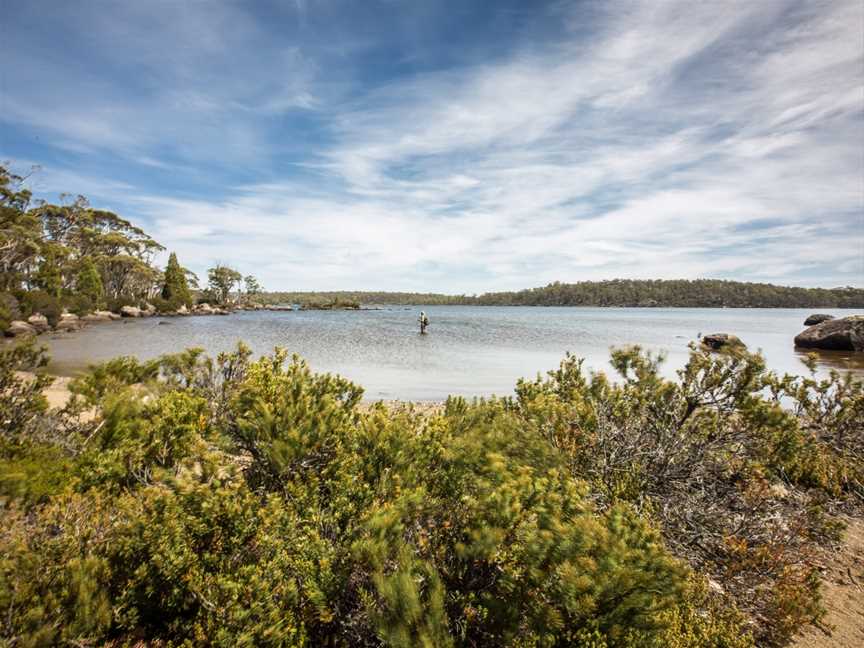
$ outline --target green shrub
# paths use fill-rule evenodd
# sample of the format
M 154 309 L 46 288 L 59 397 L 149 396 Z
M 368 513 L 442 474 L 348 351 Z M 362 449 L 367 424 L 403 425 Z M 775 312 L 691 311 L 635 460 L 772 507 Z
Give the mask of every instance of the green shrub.
M 338 376 L 314 374 L 304 362 L 281 351 L 253 362 L 246 347 L 212 360 L 196 349 L 146 362 L 123 357 L 96 367 L 72 385 L 82 407 L 95 407 L 97 419 L 78 428 L 45 409 L 37 386 L 20 381 L 13 370 L 41 360 L 33 347 L 19 347 L 0 359 L 0 411 L 8 412 L 0 454 L 4 525 L 0 532 L 0 638 L 14 645 L 101 644 L 348 646 L 574 646 L 601 648 L 750 648 L 755 645 L 782 645 L 799 628 L 820 615 L 816 557 L 839 536 L 825 505 L 843 506 L 859 482 L 861 431 L 857 410 L 863 385 L 836 376 L 822 382 L 771 376 L 758 356 L 713 357 L 696 352 L 676 382 L 659 374 L 659 359 L 632 348 L 612 355 L 621 380 L 583 373 L 581 362 L 569 356 L 547 379 L 519 382 L 515 398 L 473 401 L 453 397 L 437 415 L 360 404 L 363 389 Z M 775 489 L 784 473 L 788 495 Z M 778 399 L 791 399 L 791 410 L 778 407 Z
M 83 316 L 93 312 L 96 308 L 97 304 L 89 296 L 82 294 L 77 294 L 63 297 L 62 302 L 67 310 L 79 316 Z
M 3 291 L 0 295 L 0 333 L 8 328 L 10 322 L 21 318 L 21 314 L 18 301 L 13 294 Z
M 111 311 L 117 313 L 125 306 L 131 306 L 140 307 L 140 300 L 127 296 L 121 296 L 116 298 L 108 298 L 106 301 L 106 308 Z
M 34 290 L 21 293 L 20 302 L 21 313 L 25 317 L 38 313 L 46 317 L 49 323 L 53 327 L 58 323 L 63 310 L 63 304 L 61 299 L 42 290 Z

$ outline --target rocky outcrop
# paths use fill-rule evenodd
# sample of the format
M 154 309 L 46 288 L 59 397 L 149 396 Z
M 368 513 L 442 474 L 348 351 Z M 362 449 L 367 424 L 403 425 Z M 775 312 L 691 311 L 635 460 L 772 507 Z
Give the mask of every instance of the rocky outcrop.
M 56 330 L 65 331 L 71 331 L 76 330 L 82 327 L 82 323 L 77 315 L 69 313 L 63 313 L 60 318 L 60 319 L 55 327 Z
M 123 306 L 120 311 L 122 317 L 132 318 L 136 318 L 141 317 L 141 309 L 137 307 L 133 306 Z
M 38 333 L 42 333 L 46 332 L 50 329 L 50 325 L 46 317 L 40 313 L 35 313 L 29 317 L 27 321 Z
M 82 321 L 88 323 L 98 323 L 109 322 L 116 318 L 116 319 L 120 319 L 120 317 L 113 313 L 106 311 L 96 311 L 86 315 L 81 318 Z
M 811 314 L 804 322 L 804 326 L 811 326 L 819 324 L 823 322 L 828 321 L 834 319 L 834 316 L 827 314 Z
M 105 310 L 97 310 L 92 314 L 99 316 L 104 316 L 112 320 L 119 320 L 123 318 L 120 314 Z
M 196 305 L 192 312 L 197 315 L 226 315 L 230 314 L 230 311 L 225 309 L 211 306 L 207 302 Z
M 701 340 L 703 346 L 708 349 L 713 351 L 734 350 L 741 350 L 746 349 L 746 345 L 735 335 L 724 333 L 716 333 L 703 336 Z
M 864 314 L 842 318 L 829 320 L 808 328 L 795 337 L 794 342 L 797 348 L 864 352 Z
M 209 303 L 203 302 L 205 303 L 197 304 L 193 309 L 193 313 L 196 314 L 208 315 L 213 313 L 214 308 L 210 306 Z
M 27 322 L 19 320 L 13 320 L 4 333 L 7 337 L 15 337 L 34 336 L 37 334 L 37 330 L 34 326 Z

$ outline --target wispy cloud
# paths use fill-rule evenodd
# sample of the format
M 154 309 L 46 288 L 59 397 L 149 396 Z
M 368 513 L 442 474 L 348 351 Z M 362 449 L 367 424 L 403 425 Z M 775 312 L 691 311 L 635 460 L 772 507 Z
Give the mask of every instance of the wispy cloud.
M 493 56 L 408 71 L 383 65 L 380 57 L 411 54 L 363 45 L 353 61 L 314 35 L 337 33 L 338 17 L 311 4 L 295 7 L 290 39 L 268 24 L 267 17 L 228 4 L 204 19 L 191 3 L 158 20 L 140 8 L 123 15 L 125 30 L 110 30 L 98 49 L 130 44 L 122 60 L 153 75 L 139 83 L 101 88 L 104 79 L 77 75 L 92 101 L 70 109 L 42 103 L 32 111 L 32 96 L 17 94 L 4 108 L 6 122 L 57 135 L 61 145 L 91 159 L 102 149 L 154 174 L 174 172 L 191 183 L 185 188 L 158 175 L 138 184 L 128 171 L 120 182 L 134 186 L 118 195 L 100 194 L 150 223 L 155 235 L 197 270 L 220 258 L 260 274 L 266 286 L 290 288 L 377 288 L 470 291 L 522 287 L 550 281 L 624 277 L 723 277 L 811 285 L 864 285 L 864 8 L 857 0 L 810 3 L 789 2 L 646 2 L 557 5 L 530 15 L 511 46 Z M 63 87 L 64 64 L 45 67 L 49 79 Z

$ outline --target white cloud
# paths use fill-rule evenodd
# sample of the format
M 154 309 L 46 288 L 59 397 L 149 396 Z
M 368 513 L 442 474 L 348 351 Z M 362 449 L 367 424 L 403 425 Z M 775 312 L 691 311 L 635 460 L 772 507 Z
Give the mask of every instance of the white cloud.
M 104 100 L 83 110 L 11 104 L 12 118 L 61 133 L 70 145 L 105 147 L 157 169 L 166 164 L 157 150 L 168 141 L 189 160 L 264 165 L 286 144 L 252 117 L 308 110 L 326 125 L 318 146 L 301 165 L 268 174 L 266 183 L 230 187 L 229 197 L 160 197 L 119 186 L 127 210 L 153 223 L 153 234 L 198 271 L 220 259 L 259 275 L 268 287 L 307 289 L 380 288 L 468 292 L 531 286 L 549 281 L 628 277 L 724 277 L 815 285 L 864 284 L 864 7 L 856 0 L 816 3 L 647 1 L 610 5 L 609 12 L 587 26 L 571 14 L 572 33 L 549 43 L 522 42 L 504 59 L 399 78 L 345 102 L 327 94 L 327 71 L 297 47 L 274 43 L 259 25 L 227 4 L 204 22 L 186 5 L 153 25 L 164 34 L 195 34 L 194 47 L 177 42 L 160 52 L 139 31 L 115 31 L 105 37 L 112 46 L 122 41 L 146 70 L 177 66 L 156 76 L 157 95 L 141 104 L 112 103 L 112 91 L 97 92 Z M 249 77 L 212 87 L 200 74 L 257 40 L 267 44 L 270 65 L 249 68 Z M 234 29 L 230 44 L 221 39 L 228 24 Z M 143 18 L 133 10 L 129 25 Z M 297 4 L 304 16 L 314 8 Z

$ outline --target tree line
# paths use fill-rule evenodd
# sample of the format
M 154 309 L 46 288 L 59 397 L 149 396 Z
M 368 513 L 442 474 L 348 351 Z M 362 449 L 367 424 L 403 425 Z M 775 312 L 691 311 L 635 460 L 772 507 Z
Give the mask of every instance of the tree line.
M 208 286 L 200 288 L 197 275 L 179 264 L 176 254 L 172 253 L 164 270 L 157 267 L 153 261 L 165 248 L 138 226 L 112 212 L 93 208 L 83 196 L 72 198 L 61 196 L 61 205 L 34 199 L 22 176 L 16 175 L 0 164 L 0 324 L 39 312 L 54 323 L 64 309 L 81 315 L 104 308 L 118 312 L 123 306 L 151 304 L 157 311 L 166 312 L 191 307 L 196 300 L 210 300 L 223 304 L 237 297 L 251 298 L 262 290 L 254 276 L 245 276 L 221 263 L 208 271 Z
M 864 308 L 864 289 L 849 287 L 829 289 L 779 286 L 773 284 L 704 279 L 690 280 L 645 280 L 616 279 L 612 280 L 569 283 L 555 282 L 543 287 L 514 291 L 485 293 L 480 295 L 450 295 L 434 293 L 356 291 L 304 292 L 269 292 L 263 298 L 272 303 L 351 302 L 361 304 L 422 305 L 552 306 L 621 307 L 706 307 L 755 308 Z

